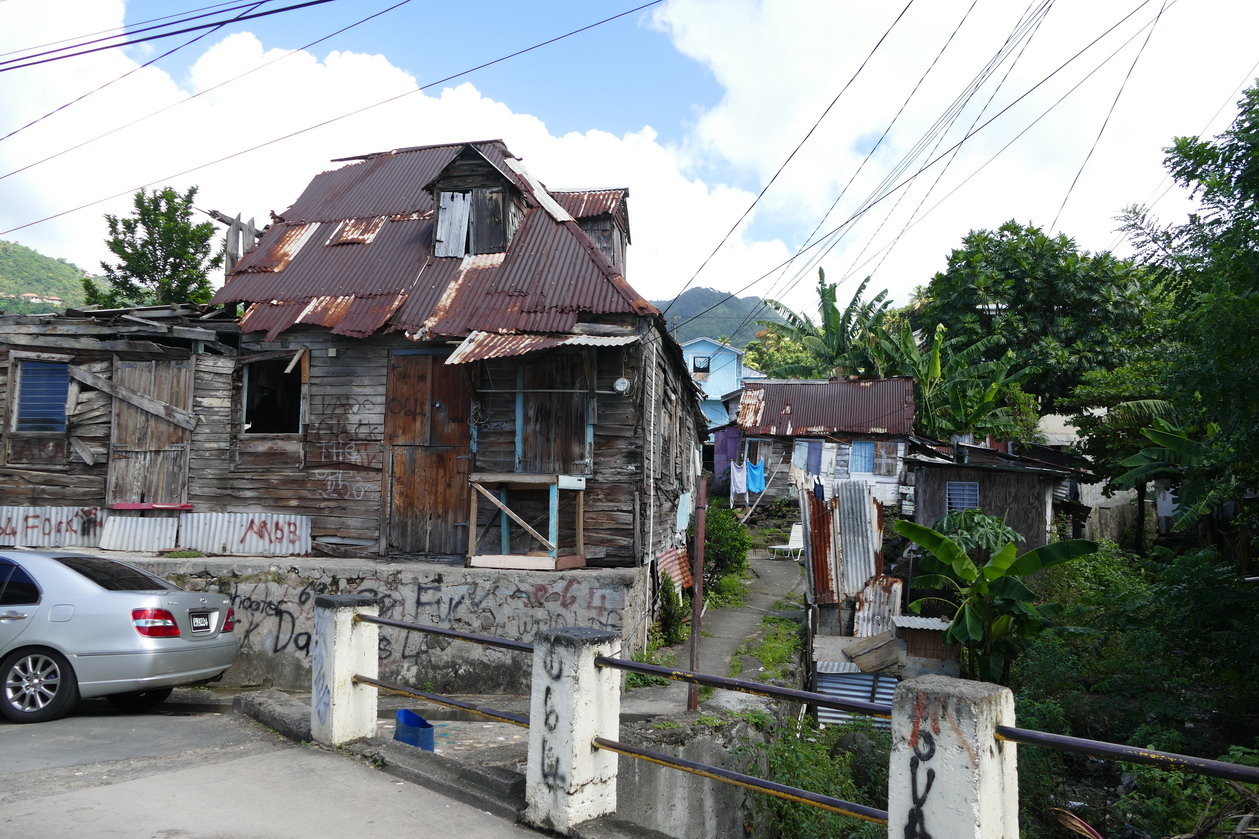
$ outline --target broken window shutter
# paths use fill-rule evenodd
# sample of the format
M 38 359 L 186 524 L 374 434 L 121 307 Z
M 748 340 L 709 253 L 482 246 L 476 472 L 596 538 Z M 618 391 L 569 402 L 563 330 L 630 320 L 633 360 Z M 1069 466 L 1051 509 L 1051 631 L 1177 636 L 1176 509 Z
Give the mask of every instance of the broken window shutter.
M 438 257 L 463 257 L 467 252 L 466 248 L 469 212 L 469 194 L 458 192 L 440 192 L 439 207 L 434 244 L 434 255 Z
M 503 190 L 499 188 L 477 188 L 472 193 L 473 204 L 471 216 L 472 253 L 477 254 L 505 252 L 506 248 L 506 240 L 503 209 Z
M 876 475 L 893 476 L 898 474 L 897 462 L 898 446 L 897 442 L 877 442 L 875 446 L 875 454 L 874 471 Z

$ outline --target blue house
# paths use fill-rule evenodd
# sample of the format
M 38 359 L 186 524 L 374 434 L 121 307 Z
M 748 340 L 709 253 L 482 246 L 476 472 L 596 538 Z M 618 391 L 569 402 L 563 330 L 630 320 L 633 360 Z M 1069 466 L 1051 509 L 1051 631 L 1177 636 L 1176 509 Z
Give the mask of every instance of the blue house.
M 730 418 L 722 402 L 722 396 L 742 389 L 745 379 L 764 379 L 765 375 L 743 364 L 744 351 L 709 337 L 699 337 L 681 344 L 687 367 L 702 393 L 702 408 L 710 428 L 728 423 Z

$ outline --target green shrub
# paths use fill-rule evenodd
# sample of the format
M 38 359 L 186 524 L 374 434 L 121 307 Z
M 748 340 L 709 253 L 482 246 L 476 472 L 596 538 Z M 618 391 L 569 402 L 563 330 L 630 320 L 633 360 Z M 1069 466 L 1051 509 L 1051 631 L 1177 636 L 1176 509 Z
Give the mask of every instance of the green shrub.
M 660 603 L 659 616 L 662 645 L 670 646 L 682 643 L 689 636 L 687 600 L 680 596 L 670 575 L 666 573 L 662 575 L 660 586 Z
M 737 513 L 732 509 L 716 507 L 708 509 L 706 521 L 704 568 L 707 579 L 715 580 L 729 575 L 744 573 L 747 568 L 747 554 L 753 542 L 747 527 L 740 521 Z
M 705 601 L 711 608 L 722 608 L 740 606 L 745 602 L 747 591 L 747 583 L 741 575 L 732 574 L 719 578 L 705 588 Z

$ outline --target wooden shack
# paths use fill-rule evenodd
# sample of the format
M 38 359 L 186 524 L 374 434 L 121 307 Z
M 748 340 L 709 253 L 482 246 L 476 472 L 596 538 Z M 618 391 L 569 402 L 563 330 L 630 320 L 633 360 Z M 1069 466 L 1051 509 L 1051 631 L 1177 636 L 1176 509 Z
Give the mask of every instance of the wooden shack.
M 5 442 L 0 487 L 20 507 L 94 508 L 129 521 L 119 546 L 197 547 L 211 553 L 388 555 L 502 568 L 639 567 L 682 544 L 698 476 L 698 451 L 707 427 L 681 353 L 654 307 L 625 281 L 622 268 L 629 233 L 626 189 L 549 193 L 499 141 L 410 148 L 366 155 L 319 175 L 240 260 L 209 308 L 181 310 L 179 321 L 157 322 L 147 310 L 22 321 L 0 335 L 0 370 L 7 372 Z M 33 404 L 37 378 L 47 400 L 65 402 L 64 418 L 41 426 L 23 406 Z M 65 329 L 74 329 L 82 349 L 54 353 Z M 144 341 L 124 337 L 144 328 Z

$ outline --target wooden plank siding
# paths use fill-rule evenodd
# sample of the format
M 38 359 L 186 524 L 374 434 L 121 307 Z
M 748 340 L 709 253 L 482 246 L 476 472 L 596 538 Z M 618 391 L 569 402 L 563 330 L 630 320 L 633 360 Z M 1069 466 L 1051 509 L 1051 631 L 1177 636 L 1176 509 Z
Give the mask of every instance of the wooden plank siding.
M 920 467 L 917 472 L 915 521 L 931 527 L 947 513 L 947 482 L 978 482 L 980 508 L 984 513 L 1001 518 L 1026 540 L 1018 543 L 1019 553 L 1046 545 L 1052 520 L 1052 482 L 1043 475 L 1016 472 L 945 466 L 941 467 Z

